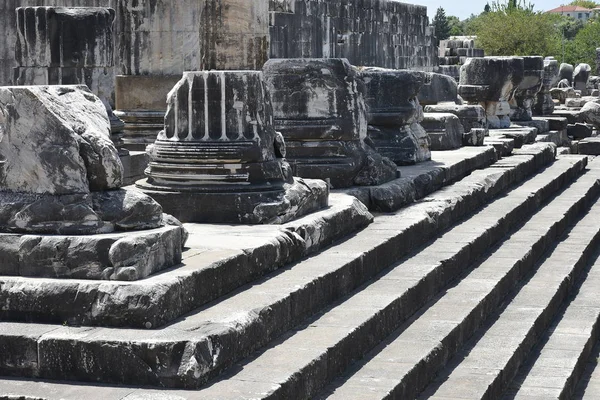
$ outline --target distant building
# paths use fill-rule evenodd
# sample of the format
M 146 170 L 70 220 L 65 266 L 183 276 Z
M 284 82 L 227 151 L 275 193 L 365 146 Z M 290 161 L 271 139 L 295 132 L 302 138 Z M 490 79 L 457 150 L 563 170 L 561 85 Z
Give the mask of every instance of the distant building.
M 571 17 L 578 20 L 586 21 L 593 16 L 594 10 L 578 6 L 570 5 L 566 6 L 561 6 L 551 10 L 547 11 L 547 13 L 553 13 Z

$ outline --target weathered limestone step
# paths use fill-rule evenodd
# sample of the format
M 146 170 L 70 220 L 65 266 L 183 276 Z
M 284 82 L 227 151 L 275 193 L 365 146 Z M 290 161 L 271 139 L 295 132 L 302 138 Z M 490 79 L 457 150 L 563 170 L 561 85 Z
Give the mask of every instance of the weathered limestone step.
M 84 325 L 120 326 L 142 328 L 158 327 L 280 267 L 297 261 L 367 226 L 374 219 L 365 206 L 353 197 L 342 194 L 332 194 L 330 198 L 330 207 L 283 225 L 239 226 L 200 224 L 185 224 L 190 233 L 186 249 L 183 254 L 183 264 L 136 282 L 44 279 L 21 277 L 0 277 L 0 320 L 24 321 Z
M 347 368 L 355 359 L 359 358 L 395 329 L 402 321 L 414 312 L 465 268 L 482 255 L 514 225 L 518 223 L 539 204 L 540 199 L 533 194 L 555 185 L 566 176 L 576 174 L 585 163 L 585 158 L 574 161 L 556 162 L 562 165 L 562 171 L 553 165 L 544 174 L 529 181 L 526 190 L 515 189 L 516 196 L 509 195 L 496 201 L 490 212 L 485 208 L 471 219 L 459 225 L 405 261 L 401 262 L 374 282 L 319 316 L 303 328 L 289 332 L 256 357 L 234 368 L 232 373 L 203 391 L 205 398 L 223 398 L 238 385 L 250 381 L 265 385 L 269 383 L 274 386 L 263 396 L 274 398 L 305 398 L 313 396 L 324 385 Z M 448 239 L 459 237 L 459 241 Z
M 572 398 L 577 384 L 582 377 L 585 368 L 594 346 L 600 338 L 600 297 L 597 292 L 600 287 L 600 259 L 597 258 L 580 287 L 575 297 L 568 305 L 564 313 L 549 331 L 549 337 L 544 338 L 544 343 L 542 348 L 534 354 L 525 371 L 520 372 L 508 392 L 504 397 L 505 400 L 518 399 L 529 399 L 537 397 L 542 397 L 546 399 L 568 399 Z
M 491 146 L 495 148 L 497 153 L 499 157 L 506 157 L 512 154 L 515 147 L 515 140 L 513 139 L 500 137 L 492 138 L 488 136 L 484 138 L 484 145 Z
M 600 184 L 594 180 L 585 179 L 575 183 L 527 221 L 518 231 L 497 247 L 463 279 L 453 287 L 442 293 L 439 298 L 419 315 L 402 327 L 351 370 L 347 377 L 339 379 L 325 390 L 324 398 L 345 399 L 415 398 L 418 394 L 484 321 L 499 305 L 514 286 L 552 244 L 568 223 L 574 221 L 581 210 L 600 193 Z M 499 203 L 490 205 L 495 213 L 501 213 L 504 208 Z M 448 244 L 463 239 L 449 232 Z M 478 214 L 464 224 L 477 223 Z M 526 190 L 531 186 L 525 185 L 518 189 Z M 411 278 L 409 273 L 404 279 Z
M 542 134 L 538 134 L 535 139 L 536 142 L 548 142 L 556 144 L 558 146 L 562 146 L 569 142 L 569 138 L 568 138 L 566 130 L 561 131 L 550 131 L 546 133 Z
M 401 177 L 381 185 L 373 186 L 354 187 L 346 189 L 335 190 L 332 192 L 342 192 L 356 197 L 372 211 L 383 212 L 389 212 L 397 210 L 444 186 L 459 180 L 476 169 L 484 168 L 494 163 L 498 157 L 492 147 L 464 147 L 456 150 L 446 151 L 431 151 L 431 160 L 411 166 L 404 166 L 398 167 Z
M 600 368 L 599 364 L 600 358 L 600 341 L 598 341 L 594 347 L 592 354 L 589 359 L 584 372 L 584 376 L 577 387 L 576 393 L 574 394 L 573 399 L 578 400 L 594 400 L 600 398 Z
M 32 375 L 56 379 L 91 380 L 154 385 L 196 387 L 244 356 L 262 346 L 353 289 L 464 216 L 489 201 L 497 194 L 520 179 L 525 165 L 531 174 L 553 159 L 553 146 L 535 145 L 527 150 L 532 153 L 515 156 L 515 164 L 475 171 L 468 177 L 397 213 L 378 216 L 373 224 L 353 237 L 293 266 L 289 266 L 230 297 L 208 306 L 165 328 L 154 331 L 121 330 L 94 328 L 74 328 L 55 325 L 0 324 L 0 344 L 8 344 L 19 362 L 0 363 L 0 371 L 5 374 Z M 582 167 L 581 159 L 561 174 L 551 166 L 555 173 L 538 175 L 529 182 L 533 191 L 552 187 L 556 189 Z M 521 206 L 515 209 L 512 219 L 502 216 L 502 228 L 532 211 L 539 199 L 527 192 Z
M 509 128 L 497 129 L 489 129 L 489 136 L 492 138 L 510 138 L 514 139 L 515 143 L 515 148 L 519 148 L 526 144 L 534 143 L 538 132 L 537 128 L 533 127 L 519 127 L 514 125 Z
M 592 155 L 597 156 L 595 155 L 600 155 L 600 137 L 591 137 L 578 141 L 577 146 L 577 153 L 579 154 Z
M 523 286 L 496 320 L 477 342 L 457 356 L 460 364 L 447 375 L 443 373 L 439 378 L 440 386 L 432 385 L 426 392 L 424 398 L 438 399 L 453 398 L 498 398 L 516 374 L 520 365 L 554 317 L 557 310 L 568 295 L 574 281 L 596 251 L 600 238 L 600 227 L 597 223 L 597 216 L 600 211 L 600 203 L 596 203 L 581 221 L 576 224 L 564 241 L 558 244 L 548 258 L 544 260 L 532 278 Z M 597 180 L 598 170 L 594 167 L 591 178 Z

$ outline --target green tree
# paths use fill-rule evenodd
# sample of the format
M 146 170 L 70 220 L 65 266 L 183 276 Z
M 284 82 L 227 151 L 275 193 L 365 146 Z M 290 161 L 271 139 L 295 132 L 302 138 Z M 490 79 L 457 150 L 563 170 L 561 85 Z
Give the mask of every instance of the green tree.
M 447 39 L 450 35 L 450 29 L 447 17 L 446 16 L 445 11 L 441 6 L 437 10 L 433 20 L 433 24 L 435 28 L 436 38 L 437 36 L 438 41 Z
M 510 7 L 506 4 L 493 3 L 491 12 L 482 14 L 472 22 L 473 29 L 478 38 L 478 46 L 484 49 L 487 55 L 505 56 L 518 55 L 533 55 L 548 56 L 557 54 L 560 49 L 561 37 L 556 25 L 556 16 L 540 12 L 533 12 L 531 5 L 523 4 L 519 1 L 515 7 Z
M 461 36 L 465 34 L 464 31 L 464 27 L 462 22 L 455 16 L 448 16 L 447 19 L 449 27 L 449 35 L 452 36 Z
M 600 45 L 598 38 L 600 38 L 600 21 L 593 21 L 585 24 L 583 28 L 579 31 L 574 39 L 566 43 L 565 56 L 565 62 L 575 65 L 579 63 L 586 63 L 594 66 L 596 62 L 596 53 L 595 49 Z
M 598 7 L 598 5 L 596 2 L 587 0 L 575 0 L 571 2 L 570 5 L 578 6 L 590 9 L 592 9 L 596 7 Z
M 565 40 L 573 40 L 576 36 L 579 31 L 584 27 L 584 23 L 582 20 L 578 20 L 568 16 L 559 16 L 558 20 L 556 25 L 559 30 L 564 36 Z

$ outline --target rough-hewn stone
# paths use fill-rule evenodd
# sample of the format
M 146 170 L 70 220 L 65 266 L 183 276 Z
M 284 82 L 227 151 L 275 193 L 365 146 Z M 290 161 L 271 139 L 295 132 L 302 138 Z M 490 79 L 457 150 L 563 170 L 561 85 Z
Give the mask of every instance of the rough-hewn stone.
M 272 99 L 276 129 L 284 135 L 287 146 L 287 158 L 291 165 L 295 175 L 310 178 L 329 179 L 334 188 L 348 187 L 358 184 L 376 185 L 394 179 L 397 175 L 396 167 L 390 160 L 380 156 L 364 142 L 367 135 L 367 114 L 364 96 L 365 89 L 358 70 L 343 59 L 278 59 L 268 61 L 264 67 L 265 79 Z M 374 168 L 380 172 L 375 174 L 367 171 Z M 369 176 L 373 177 L 368 182 L 363 179 Z
M 110 139 L 110 124 L 103 103 L 84 86 L 37 86 L 33 87 L 0 87 L 0 153 L 4 159 L 0 176 L 0 187 L 4 191 L 60 195 L 82 193 L 87 193 L 91 190 L 103 190 L 117 188 L 121 185 L 123 170 L 118 154 Z
M 597 129 L 600 129 L 600 104 L 595 102 L 587 102 L 581 109 L 579 113 L 580 117 L 583 121 L 592 125 Z
M 523 79 L 524 71 L 524 62 L 522 57 L 487 57 L 483 58 L 469 58 L 461 69 L 459 88 L 459 95 L 465 100 L 472 104 L 481 104 L 486 110 L 488 126 L 492 128 L 505 128 L 510 126 L 510 107 L 508 103 L 512 98 L 516 89 Z
M 532 121 L 532 107 L 537 94 L 541 89 L 543 84 L 544 68 L 544 62 L 542 57 L 538 56 L 523 56 L 524 66 L 524 74 L 523 79 L 515 91 L 515 95 L 511 101 L 511 120 L 520 121 Z
M 163 219 L 162 208 L 148 196 L 131 189 L 119 189 L 122 183 L 123 169 L 118 153 L 110 139 L 110 125 L 104 104 L 84 86 L 0 87 L 0 233 L 0 241 L 8 244 L 0 248 L 0 258 L 8 264 L 2 267 L 2 274 L 56 278 L 105 279 L 138 279 L 180 262 L 185 235 L 181 226 L 171 218 Z M 133 243 L 130 247 L 120 245 L 124 241 Z M 121 255 L 112 258 L 111 252 Z
M 533 108 L 533 115 L 551 115 L 554 110 L 554 104 L 550 90 L 557 84 L 559 77 L 559 65 L 557 60 L 549 58 L 545 58 L 544 61 L 544 69 L 542 86 L 536 97 Z
M 573 73 L 573 86 L 575 90 L 581 91 L 581 96 L 587 96 L 587 86 L 589 78 L 591 74 L 591 69 L 590 65 L 585 63 L 581 63 L 576 66 Z
M 456 103 L 458 98 L 458 86 L 456 80 L 449 76 L 437 73 L 429 73 L 425 75 L 425 80 L 423 85 L 419 91 L 418 98 L 420 104 L 424 106 L 447 102 Z
M 360 71 L 366 87 L 366 103 L 368 111 L 368 142 L 377 152 L 393 161 L 398 165 L 413 164 L 431 159 L 429 147 L 429 139 L 426 133 L 419 124 L 422 119 L 422 109 L 416 96 L 426 78 L 426 73 L 416 71 L 383 69 L 379 68 L 367 68 Z
M 574 69 L 573 65 L 565 63 L 561 63 L 559 69 L 559 80 L 564 80 L 566 79 L 570 87 L 573 83 L 573 79 Z

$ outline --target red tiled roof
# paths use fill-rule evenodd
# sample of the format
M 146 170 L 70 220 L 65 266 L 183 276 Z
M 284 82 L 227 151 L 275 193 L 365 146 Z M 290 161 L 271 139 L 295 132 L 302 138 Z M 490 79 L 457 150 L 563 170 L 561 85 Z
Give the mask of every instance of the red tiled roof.
M 572 12 L 591 12 L 592 10 L 583 7 L 577 6 L 569 5 L 567 6 L 561 6 L 551 10 L 547 11 L 549 13 L 553 13 Z

